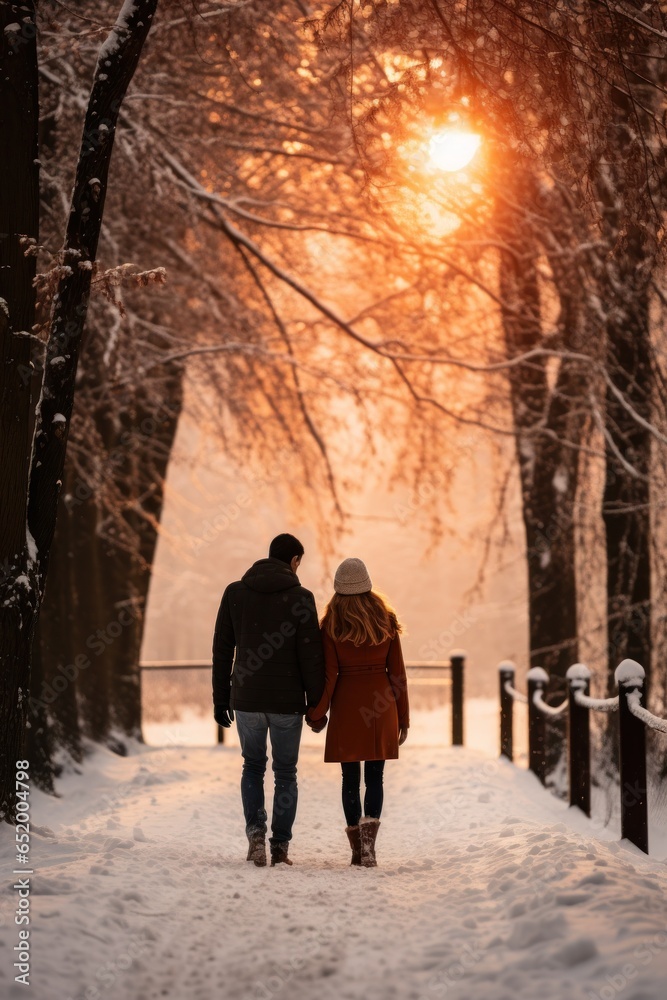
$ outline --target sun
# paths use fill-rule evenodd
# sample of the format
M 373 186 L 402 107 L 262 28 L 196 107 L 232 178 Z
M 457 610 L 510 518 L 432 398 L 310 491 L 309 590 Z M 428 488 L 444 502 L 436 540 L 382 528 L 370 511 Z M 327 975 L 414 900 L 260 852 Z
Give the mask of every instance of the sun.
M 463 131 L 453 128 L 448 128 L 433 135 L 430 140 L 429 147 L 429 158 L 432 165 L 439 169 L 450 172 L 454 172 L 462 170 L 471 162 L 481 143 L 481 136 L 477 134 Z

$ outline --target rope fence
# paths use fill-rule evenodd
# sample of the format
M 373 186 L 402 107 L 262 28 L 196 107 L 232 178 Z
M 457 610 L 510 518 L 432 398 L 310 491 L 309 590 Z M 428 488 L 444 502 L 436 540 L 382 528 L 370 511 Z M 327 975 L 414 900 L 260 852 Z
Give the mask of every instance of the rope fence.
M 667 720 L 658 717 L 642 706 L 638 692 L 630 692 L 627 696 L 630 710 L 632 714 L 654 730 L 667 734 Z
M 516 667 L 510 660 L 499 663 L 500 695 L 500 753 L 509 760 L 513 761 L 513 706 L 515 701 L 528 704 L 529 767 L 544 785 L 546 777 L 546 725 L 549 719 L 567 716 L 567 734 L 569 799 L 570 806 L 577 806 L 590 818 L 591 759 L 590 748 L 590 712 L 618 713 L 621 815 L 621 835 L 648 854 L 648 832 L 646 728 L 667 734 L 667 720 L 657 717 L 642 705 L 645 671 L 637 661 L 624 659 L 614 672 L 619 694 L 608 698 L 590 697 L 590 671 L 585 664 L 573 664 L 566 673 L 568 698 L 558 706 L 549 705 L 544 698 L 550 677 L 541 667 L 533 667 L 527 673 L 527 696 L 514 687 Z
M 507 683 L 504 686 L 506 693 L 510 695 L 513 699 L 515 701 L 522 703 L 527 704 L 528 700 L 527 696 L 513 687 L 511 684 Z
M 597 711 L 609 713 L 618 711 L 619 705 L 619 700 L 618 696 L 606 699 L 594 698 L 589 697 L 579 690 L 575 690 L 574 695 L 575 700 L 578 705 L 585 708 L 592 709 Z
M 546 715 L 553 717 L 558 717 L 566 711 L 569 703 L 567 699 L 558 706 L 552 706 L 545 702 L 542 694 L 540 690 L 535 692 L 533 698 L 533 702 L 538 709 Z
M 515 702 L 528 704 L 528 748 L 529 768 L 544 785 L 546 781 L 546 727 L 549 721 L 565 717 L 567 722 L 569 804 L 579 808 L 590 818 L 591 761 L 590 742 L 590 712 L 618 713 L 619 732 L 621 808 L 621 834 L 648 854 L 648 837 L 646 727 L 667 735 L 667 720 L 657 717 L 642 704 L 645 670 L 635 661 L 625 659 L 615 670 L 619 694 L 609 698 L 590 697 L 590 670 L 583 664 L 573 664 L 566 673 L 568 696 L 560 705 L 552 706 L 544 699 L 550 679 L 545 670 L 535 666 L 526 673 L 527 694 L 515 688 L 516 665 L 510 661 L 502 661 L 498 666 L 500 686 L 500 754 L 513 761 L 513 710 Z M 466 655 L 463 650 L 453 650 L 448 661 L 407 661 L 405 667 L 423 671 L 429 676 L 413 678 L 413 683 L 442 683 L 443 678 L 434 678 L 432 670 L 446 670 L 451 693 L 452 719 L 451 742 L 453 746 L 464 745 L 464 671 Z M 157 670 L 194 670 L 211 669 L 210 661 L 151 662 L 140 663 L 140 675 Z M 224 730 L 218 726 L 218 742 L 223 742 Z

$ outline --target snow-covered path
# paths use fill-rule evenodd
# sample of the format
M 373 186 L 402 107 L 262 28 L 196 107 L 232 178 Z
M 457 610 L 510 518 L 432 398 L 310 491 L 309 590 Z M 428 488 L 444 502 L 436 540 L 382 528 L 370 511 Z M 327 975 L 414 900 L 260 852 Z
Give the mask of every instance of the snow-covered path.
M 351 869 L 338 794 L 338 767 L 321 763 L 321 750 L 305 746 L 300 763 L 300 803 L 292 849 L 294 868 L 258 869 L 247 863 L 238 788 L 240 761 L 236 747 L 145 749 L 125 759 L 100 750 L 86 763 L 86 775 L 63 778 L 59 801 L 35 794 L 36 818 L 56 835 L 33 836 L 32 996 L 40 1000 L 154 1000 L 215 1000 L 376 998 L 478 1000 L 612 1000 L 664 1000 L 667 990 L 667 877 L 664 864 L 620 844 L 540 788 L 531 775 L 470 749 L 420 748 L 406 744 L 400 761 L 387 764 L 385 810 L 378 840 L 379 869 Z M 7 999 L 26 995 L 25 987 L 13 983 L 10 953 L 16 941 L 13 893 L 8 889 L 3 898 L 0 990 Z M 8 831 L 3 831 L 0 849 L 6 872 L 13 868 Z

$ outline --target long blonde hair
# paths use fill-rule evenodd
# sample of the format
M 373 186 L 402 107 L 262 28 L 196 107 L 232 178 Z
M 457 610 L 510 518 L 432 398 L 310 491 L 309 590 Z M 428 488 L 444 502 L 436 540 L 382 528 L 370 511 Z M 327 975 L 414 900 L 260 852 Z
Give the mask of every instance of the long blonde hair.
M 395 612 L 383 594 L 374 590 L 356 595 L 346 595 L 334 593 L 326 608 L 321 624 L 324 631 L 335 641 L 351 641 L 356 647 L 368 642 L 372 645 L 378 645 L 387 640 L 395 637 L 403 630 Z

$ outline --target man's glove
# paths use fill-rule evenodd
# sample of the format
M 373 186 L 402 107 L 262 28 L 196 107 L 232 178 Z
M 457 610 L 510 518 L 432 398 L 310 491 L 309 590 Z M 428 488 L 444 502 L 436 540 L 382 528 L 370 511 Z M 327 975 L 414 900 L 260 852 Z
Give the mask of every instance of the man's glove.
M 219 725 L 225 728 L 230 727 L 234 719 L 234 714 L 232 709 L 219 705 L 214 705 L 214 719 Z
M 320 733 L 324 729 L 327 724 L 327 715 L 318 720 L 314 721 L 306 717 L 306 721 L 308 725 L 314 733 Z

